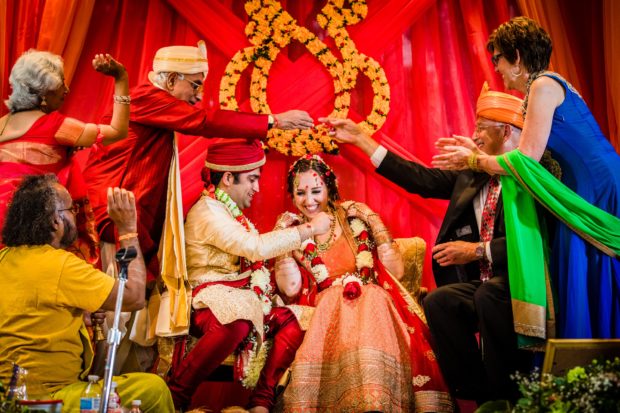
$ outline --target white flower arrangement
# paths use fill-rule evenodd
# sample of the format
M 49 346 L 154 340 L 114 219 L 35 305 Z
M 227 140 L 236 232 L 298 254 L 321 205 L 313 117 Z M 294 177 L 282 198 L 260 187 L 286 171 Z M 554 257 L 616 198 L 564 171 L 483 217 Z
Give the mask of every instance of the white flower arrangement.
M 327 268 L 324 264 L 319 264 L 312 267 L 312 272 L 314 276 L 317 283 L 321 283 L 329 277 L 329 272 Z
M 249 353 L 247 361 L 243 370 L 243 377 L 241 381 L 242 385 L 246 388 L 251 389 L 255 388 L 267 358 L 272 342 L 271 340 L 265 340 L 257 353 L 255 346 Z
M 250 287 L 252 288 L 257 287 L 266 292 L 270 289 L 270 274 L 268 270 L 263 266 L 258 269 L 251 272 L 251 280 Z
M 359 271 L 363 268 L 372 268 L 374 263 L 373 256 L 371 252 L 369 251 L 360 251 L 356 256 L 356 267 Z
M 358 283 L 361 287 L 363 284 L 361 280 L 357 275 L 353 274 L 345 274 L 345 275 L 342 279 L 342 285 L 345 286 L 350 283 L 353 282 Z
M 303 251 L 310 243 L 314 243 L 314 240 L 311 238 L 309 238 L 305 240 L 301 243 L 301 245 L 300 249 Z
M 356 238 L 360 235 L 362 231 L 367 230 L 367 228 L 364 222 L 357 218 L 355 218 L 350 221 L 350 226 L 353 236 Z

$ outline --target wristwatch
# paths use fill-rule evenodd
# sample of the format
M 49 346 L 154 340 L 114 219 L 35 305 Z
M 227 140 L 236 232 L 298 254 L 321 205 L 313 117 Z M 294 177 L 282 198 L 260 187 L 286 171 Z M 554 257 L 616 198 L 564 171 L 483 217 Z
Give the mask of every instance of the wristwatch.
M 484 242 L 480 242 L 475 249 L 475 256 L 480 260 L 484 258 L 485 256 L 485 244 Z
M 274 116 L 271 114 L 269 114 L 268 117 L 268 129 L 272 129 L 275 125 L 276 121 Z

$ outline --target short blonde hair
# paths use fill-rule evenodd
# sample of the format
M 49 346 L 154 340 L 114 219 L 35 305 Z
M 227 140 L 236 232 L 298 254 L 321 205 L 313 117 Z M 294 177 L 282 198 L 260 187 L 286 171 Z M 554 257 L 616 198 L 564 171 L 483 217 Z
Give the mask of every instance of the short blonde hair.
M 18 58 L 13 67 L 9 78 L 9 82 L 12 88 L 12 92 L 5 104 L 11 112 L 14 112 L 39 108 L 43 97 L 49 91 L 59 88 L 64 81 L 64 74 L 63 61 L 61 56 L 45 51 L 39 51 L 31 49 Z

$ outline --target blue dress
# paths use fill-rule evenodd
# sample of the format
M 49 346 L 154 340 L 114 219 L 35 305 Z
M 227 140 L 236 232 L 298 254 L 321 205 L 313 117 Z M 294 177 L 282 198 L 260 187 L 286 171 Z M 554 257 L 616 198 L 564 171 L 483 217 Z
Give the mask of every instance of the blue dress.
M 555 289 L 558 294 L 558 336 L 564 338 L 620 338 L 620 262 L 606 255 L 591 245 L 561 222 L 557 221 L 550 266 Z M 574 88 L 558 74 L 548 72 L 543 74 L 556 80 L 563 86 L 566 94 L 565 100 L 555 111 L 548 143 L 548 147 L 554 159 L 558 161 L 562 169 L 562 182 L 590 203 L 620 218 L 620 157 L 601 131 L 589 108 Z

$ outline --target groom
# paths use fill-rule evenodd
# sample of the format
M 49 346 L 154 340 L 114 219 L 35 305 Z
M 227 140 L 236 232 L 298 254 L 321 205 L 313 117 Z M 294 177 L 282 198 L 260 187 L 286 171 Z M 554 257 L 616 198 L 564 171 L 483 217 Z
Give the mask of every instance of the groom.
M 291 363 L 304 335 L 293 313 L 285 307 L 272 307 L 271 298 L 273 289 L 270 274 L 263 261 L 300 248 L 302 242 L 313 236 L 327 233 L 330 227 L 330 217 L 324 213 L 319 214 L 308 223 L 263 234 L 259 233 L 243 213 L 258 192 L 262 166 L 266 160 L 260 141 L 241 140 L 226 139 L 209 146 L 203 174 L 206 189 L 201 197 L 188 213 L 185 226 L 188 277 L 193 290 L 191 332 L 200 340 L 173 371 L 169 385 L 176 408 L 187 407 L 195 390 L 203 380 L 243 343 L 244 349 L 263 336 L 274 339 L 263 369 L 247 369 L 261 374 L 250 399 L 251 412 L 268 412 L 274 405 L 276 384 Z M 251 377 L 245 377 L 244 381 L 251 381 Z

